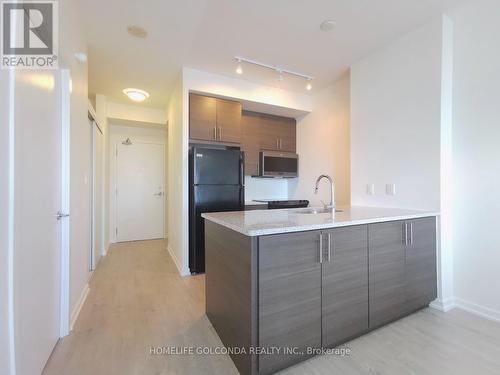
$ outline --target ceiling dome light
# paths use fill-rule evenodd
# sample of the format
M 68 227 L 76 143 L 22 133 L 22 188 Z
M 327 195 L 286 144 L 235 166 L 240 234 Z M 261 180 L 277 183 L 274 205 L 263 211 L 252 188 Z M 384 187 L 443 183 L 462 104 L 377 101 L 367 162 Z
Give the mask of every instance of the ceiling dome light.
M 143 28 L 139 26 L 135 25 L 131 25 L 127 26 L 127 31 L 130 35 L 135 37 L 138 38 L 145 38 L 148 36 L 148 32 Z
M 130 99 L 137 102 L 141 102 L 147 99 L 150 95 L 146 91 L 134 88 L 127 88 L 123 90 L 123 93 L 129 97 L 129 99 Z
M 332 30 L 335 28 L 336 24 L 333 20 L 324 20 L 320 25 L 320 30 L 324 32 L 327 32 Z

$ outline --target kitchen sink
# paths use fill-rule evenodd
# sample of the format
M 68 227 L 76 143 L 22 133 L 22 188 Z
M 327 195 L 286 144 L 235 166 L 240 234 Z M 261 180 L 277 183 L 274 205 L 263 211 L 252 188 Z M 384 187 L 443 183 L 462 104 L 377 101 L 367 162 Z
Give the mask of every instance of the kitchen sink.
M 332 209 L 330 208 L 309 208 L 305 209 L 301 209 L 295 210 L 292 212 L 299 214 L 315 215 L 318 214 L 332 213 Z M 344 211 L 335 209 L 335 213 L 339 213 Z

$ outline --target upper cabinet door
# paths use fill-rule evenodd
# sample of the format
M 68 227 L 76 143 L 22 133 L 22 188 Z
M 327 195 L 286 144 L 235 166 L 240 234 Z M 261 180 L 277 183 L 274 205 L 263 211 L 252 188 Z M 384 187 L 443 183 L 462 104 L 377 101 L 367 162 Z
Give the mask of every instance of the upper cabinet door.
M 217 134 L 216 128 L 217 104 L 217 99 L 210 97 L 193 94 L 189 94 L 189 139 L 215 141 Z
M 258 328 L 259 346 L 267 348 L 280 348 L 279 354 L 267 354 L 259 355 L 259 374 L 270 374 L 292 365 L 310 356 L 307 352 L 307 348 L 321 348 L 321 268 L 319 252 L 320 231 L 290 233 L 281 235 L 263 236 L 259 238 L 259 321 Z M 285 352 L 283 350 L 297 348 L 297 352 Z
M 296 120 L 292 118 L 280 118 L 279 125 L 279 151 L 291 152 L 296 153 Z
M 242 107 L 240 102 L 217 99 L 216 113 L 217 131 L 218 131 L 217 138 L 219 141 L 233 143 L 241 143 L 241 115 Z
M 266 150 L 290 152 L 296 152 L 296 120 L 291 118 L 280 117 L 267 115 L 263 115 L 262 117 L 261 138 L 260 136 L 261 149 Z
M 322 266 L 322 337 L 324 347 L 334 347 L 353 337 L 357 336 L 368 330 L 368 256 L 367 225 L 339 228 L 324 232 L 323 241 L 326 250 Z
M 392 222 L 372 224 L 369 227 L 369 322 L 370 328 L 378 327 L 398 318 L 403 314 L 403 307 L 405 300 L 405 221 L 396 221 Z
M 406 225 L 409 239 L 406 249 L 406 259 L 405 286 L 406 296 L 404 308 L 405 313 L 410 313 L 424 307 L 437 298 L 436 248 L 436 221 L 435 217 L 431 217 L 408 221 Z
M 263 150 L 279 151 L 279 141 L 280 135 L 282 131 L 282 125 L 278 118 L 274 116 L 262 115 L 261 114 L 260 140 L 260 149 Z
M 261 124 L 260 117 L 258 114 L 250 112 L 243 112 L 242 117 L 242 129 L 241 148 L 245 153 L 245 175 L 258 175 L 260 144 L 260 128 Z

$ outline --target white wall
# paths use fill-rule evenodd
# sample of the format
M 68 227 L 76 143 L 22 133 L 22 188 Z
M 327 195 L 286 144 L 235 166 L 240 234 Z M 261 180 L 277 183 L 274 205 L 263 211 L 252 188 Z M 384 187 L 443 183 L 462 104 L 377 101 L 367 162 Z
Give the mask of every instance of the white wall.
M 9 204 L 9 115 L 9 72 L 3 69 L 0 73 L 0 174 L 0 207 L 3 207 L 0 211 L 0 369 L 9 375 L 10 369 L 10 348 L 9 309 L 8 286 L 10 275 L 8 259 L 8 242 Z
M 351 184 L 353 205 L 380 206 L 440 210 L 440 136 L 441 96 L 441 45 L 442 25 L 441 20 L 436 20 L 354 64 L 351 69 Z M 396 183 L 396 196 L 386 195 L 385 185 Z M 375 195 L 367 195 L 366 184 L 375 184 Z
M 167 133 L 167 189 L 166 195 L 168 211 L 167 209 L 168 242 L 167 248 L 177 267 L 181 275 L 185 275 L 189 274 L 187 253 L 185 251 L 188 245 L 188 241 L 187 212 L 188 208 L 187 195 L 187 148 L 184 144 L 183 111 L 183 90 L 182 73 L 178 78 L 170 97 L 169 103 L 167 109 L 168 124 Z
M 104 255 L 106 254 L 109 248 L 110 240 L 110 231 L 109 227 L 110 213 L 110 191 L 109 193 L 110 180 L 109 176 L 110 174 L 109 167 L 110 159 L 108 149 L 109 151 L 109 128 L 107 114 L 107 101 L 105 96 L 96 93 L 95 98 L 95 108 L 97 120 L 103 132 L 104 152 L 103 168 L 104 172 L 103 181 L 104 179 L 104 200 L 103 204 L 104 208 L 104 213 L 103 217 L 104 225 Z
M 500 110 L 498 89 L 500 85 L 500 10 L 498 0 L 478 0 L 469 2 L 449 14 L 454 24 L 453 141 L 453 194 L 454 216 L 453 225 L 454 291 L 457 305 L 495 319 L 500 320 L 500 297 L 497 287 L 500 283 L 500 243 L 496 237 L 500 207 L 500 150 L 499 146 L 500 134 Z
M 107 117 L 114 119 L 121 119 L 129 121 L 136 121 L 145 123 L 166 124 L 166 115 L 165 110 L 161 109 L 151 108 L 145 107 L 138 105 L 130 105 L 119 103 L 111 102 L 107 102 Z
M 289 179 L 274 179 L 258 178 L 254 178 L 250 176 L 245 176 L 245 201 L 250 202 L 256 199 L 289 199 Z
M 117 144 L 122 142 L 129 138 L 133 142 L 147 142 L 165 144 L 166 138 L 166 129 L 153 127 L 146 125 L 144 127 L 136 126 L 129 126 L 115 125 L 113 120 L 108 120 L 109 130 L 109 147 L 107 151 L 109 159 L 109 186 L 109 195 L 111 198 L 109 202 L 109 237 L 112 243 L 116 242 L 115 230 L 116 226 L 116 202 L 115 198 L 116 180 L 116 148 Z
M 70 69 L 72 82 L 70 125 L 71 140 L 70 151 L 70 180 L 70 210 L 71 214 L 70 221 L 70 311 L 73 318 L 77 312 L 87 286 L 89 275 L 90 246 L 91 202 L 91 128 L 88 121 L 88 103 L 87 64 L 80 63 L 73 57 L 76 52 L 87 52 L 86 41 L 75 0 L 60 1 L 60 43 L 61 65 Z
M 330 188 L 327 182 L 322 181 L 318 194 L 314 194 L 315 181 L 319 175 L 326 174 L 333 177 L 335 185 L 335 197 L 337 205 L 350 205 L 350 77 L 347 75 L 331 86 L 312 95 L 312 112 L 301 119 L 297 125 L 297 151 L 299 155 L 299 178 L 289 181 L 289 197 L 295 199 L 308 199 L 313 206 L 321 205 L 321 200 L 328 203 L 330 199 Z

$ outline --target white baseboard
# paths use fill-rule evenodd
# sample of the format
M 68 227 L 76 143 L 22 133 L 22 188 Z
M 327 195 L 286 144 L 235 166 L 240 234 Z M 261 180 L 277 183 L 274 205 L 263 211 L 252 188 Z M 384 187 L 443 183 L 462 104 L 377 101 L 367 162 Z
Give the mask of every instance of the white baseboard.
M 179 261 L 175 255 L 171 250 L 169 246 L 167 246 L 167 250 L 171 257 L 179 273 L 182 277 L 191 275 L 190 271 L 188 269 L 184 269 L 181 265 Z
M 451 298 L 447 298 L 443 300 L 441 299 L 437 299 L 432 302 L 429 306 L 433 308 L 442 312 L 447 312 L 455 308 L 456 308 L 455 300 L 452 296 Z
M 89 292 L 89 286 L 90 285 L 86 284 L 80 296 L 74 309 L 71 314 L 70 319 L 70 331 L 72 331 L 78 317 L 87 297 Z
M 473 303 L 457 297 L 452 297 L 444 300 L 440 300 L 438 299 L 432 302 L 429 306 L 433 308 L 443 312 L 447 312 L 455 308 L 458 308 L 471 313 L 482 317 L 491 320 L 495 321 L 500 322 L 500 311 L 499 311 Z
M 485 318 L 491 320 L 495 321 L 500 322 L 500 311 L 492 309 L 464 300 L 460 298 L 454 298 L 456 307 L 466 311 Z

